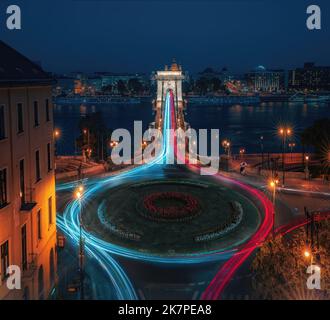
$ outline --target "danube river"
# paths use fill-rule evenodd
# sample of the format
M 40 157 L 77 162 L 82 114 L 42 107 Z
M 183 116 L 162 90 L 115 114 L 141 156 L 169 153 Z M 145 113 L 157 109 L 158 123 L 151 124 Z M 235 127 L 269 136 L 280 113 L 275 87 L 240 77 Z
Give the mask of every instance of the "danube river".
M 330 103 L 313 103 L 309 104 L 297 103 L 269 102 L 248 106 L 244 105 L 220 106 L 195 105 L 186 107 L 186 120 L 194 129 L 220 129 L 220 139 L 229 139 L 233 147 L 233 152 L 237 153 L 240 148 L 245 148 L 247 153 L 261 152 L 261 141 L 263 142 L 264 152 L 281 151 L 281 142 L 277 134 L 277 129 L 280 124 L 286 124 L 292 126 L 294 134 L 291 141 L 296 143 L 295 151 L 301 151 L 299 133 L 306 127 L 312 124 L 315 120 L 326 117 L 330 117 Z M 80 118 L 91 112 L 101 112 L 107 126 L 112 129 L 125 128 L 132 132 L 134 121 L 142 120 L 144 129 L 148 128 L 149 123 L 153 121 L 152 103 L 145 102 L 141 104 L 123 105 L 55 105 L 54 109 L 55 125 L 61 132 L 61 137 L 58 142 L 58 154 L 67 155 L 76 153 L 74 140 L 79 134 L 78 124 Z M 263 140 L 259 139 L 262 135 Z

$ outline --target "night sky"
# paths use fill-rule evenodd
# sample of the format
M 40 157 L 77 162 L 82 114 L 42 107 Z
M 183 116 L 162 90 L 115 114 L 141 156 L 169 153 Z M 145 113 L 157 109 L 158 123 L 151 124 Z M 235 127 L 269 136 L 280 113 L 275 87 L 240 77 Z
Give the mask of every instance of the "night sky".
M 1 0 L 0 9 L 0 38 L 35 61 L 41 61 L 44 69 L 55 72 L 84 71 L 149 72 L 170 63 L 173 57 L 192 73 L 210 66 L 218 69 L 224 66 L 235 72 L 248 71 L 258 65 L 263 65 L 269 68 L 288 68 L 300 66 L 306 61 L 314 61 L 320 65 L 330 65 L 330 0 L 324 0 L 222 0 L 206 1 L 202 0 L 152 1 L 51 0 Z M 6 7 L 11 4 L 19 4 L 22 10 L 22 31 L 10 31 L 5 28 Z M 306 7 L 311 4 L 319 4 L 322 10 L 322 31 L 309 31 L 306 27 Z

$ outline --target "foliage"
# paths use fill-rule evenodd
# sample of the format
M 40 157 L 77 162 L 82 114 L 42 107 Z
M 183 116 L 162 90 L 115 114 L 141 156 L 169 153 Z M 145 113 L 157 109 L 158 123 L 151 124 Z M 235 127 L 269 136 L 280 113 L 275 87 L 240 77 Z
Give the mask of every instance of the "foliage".
M 218 92 L 218 91 L 223 89 L 223 87 L 220 79 L 216 77 L 211 78 L 203 77 L 203 76 L 196 80 L 195 87 L 194 89 L 200 93 L 202 95 L 204 95 L 209 92 Z
M 254 259 L 251 267 L 254 273 L 253 282 L 253 287 L 255 290 L 255 298 L 262 299 L 321 299 L 330 299 L 330 244 L 328 240 L 330 237 L 330 221 L 324 221 L 320 223 L 320 246 L 318 252 L 320 256 L 320 260 L 315 262 L 321 269 L 321 290 L 311 290 L 307 289 L 306 284 L 307 278 L 311 275 L 307 274 L 307 269 L 311 262 L 303 254 L 306 248 L 306 237 L 304 228 L 300 228 L 288 236 L 282 237 L 278 237 L 263 244 Z
M 110 84 L 108 85 L 107 85 L 103 87 L 102 86 L 102 90 L 104 93 L 111 94 L 113 90 L 113 86 Z
M 125 82 L 121 80 L 120 79 L 117 83 L 117 89 L 119 94 L 122 95 L 126 94 L 127 92 L 127 88 Z
M 143 84 L 142 84 L 138 78 L 130 78 L 128 82 L 128 89 L 131 93 L 136 94 L 141 94 L 144 90 Z
M 306 145 L 307 146 L 312 146 L 315 148 L 315 152 L 319 154 L 322 153 L 324 145 L 330 142 L 330 118 L 324 118 L 316 121 L 315 121 L 313 125 L 307 128 L 302 132 L 301 137 L 302 144 Z
M 108 142 L 110 138 L 111 132 L 106 126 L 103 120 L 102 114 L 100 111 L 95 113 L 91 113 L 86 115 L 86 117 L 80 119 L 79 124 L 79 128 L 81 133 L 77 140 L 77 146 L 82 149 L 82 151 L 90 148 L 92 150 L 91 157 L 96 160 L 105 159 L 107 158 L 107 154 Z

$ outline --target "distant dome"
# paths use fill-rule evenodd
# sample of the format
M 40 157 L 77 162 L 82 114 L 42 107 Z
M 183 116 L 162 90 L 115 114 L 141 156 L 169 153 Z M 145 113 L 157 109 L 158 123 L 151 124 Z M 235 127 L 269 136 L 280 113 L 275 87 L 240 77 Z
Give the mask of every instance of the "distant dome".
M 264 66 L 260 65 L 258 66 L 257 66 L 255 70 L 258 71 L 266 71 L 266 68 Z

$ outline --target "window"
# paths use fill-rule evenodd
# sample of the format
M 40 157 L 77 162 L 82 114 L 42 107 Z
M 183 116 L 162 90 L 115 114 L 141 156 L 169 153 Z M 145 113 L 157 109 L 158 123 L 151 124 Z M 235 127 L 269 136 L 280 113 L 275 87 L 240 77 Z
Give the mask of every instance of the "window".
M 5 119 L 5 108 L 2 104 L 0 107 L 0 140 L 5 139 L 6 137 Z
M 40 163 L 40 152 L 38 151 L 36 151 L 35 156 L 35 167 L 36 173 L 35 171 L 36 177 L 36 182 L 40 181 L 41 180 Z
M 27 238 L 26 229 L 26 225 L 24 225 L 21 230 L 21 238 L 22 262 L 22 266 L 23 270 L 27 270 Z
M 34 103 L 34 125 L 35 127 L 39 126 L 39 110 L 38 103 L 36 100 Z
M 37 215 L 37 232 L 38 240 L 41 240 L 42 238 L 42 231 L 41 216 L 41 210 L 38 210 Z
M 46 99 L 45 104 L 45 110 L 46 118 L 46 122 L 49 122 L 50 120 L 50 116 L 49 103 L 49 99 Z
M 47 145 L 47 159 L 48 171 L 51 171 L 52 170 L 51 161 L 51 146 L 49 142 Z
M 53 217 L 52 202 L 52 198 L 51 196 L 48 200 L 48 211 L 49 225 L 52 225 L 53 221 Z
M 24 159 L 23 159 L 19 161 L 20 177 L 20 192 L 21 202 L 24 203 L 25 203 L 25 172 Z
M 23 106 L 20 102 L 17 106 L 17 119 L 18 133 L 22 133 L 24 131 L 23 116 Z
M 4 169 L 0 170 L 0 208 L 1 208 L 7 205 L 8 201 L 7 196 L 7 169 Z
M 9 276 L 7 273 L 7 269 L 9 266 L 9 242 L 7 241 L 2 244 L 0 249 L 1 259 L 1 279 L 4 280 Z

